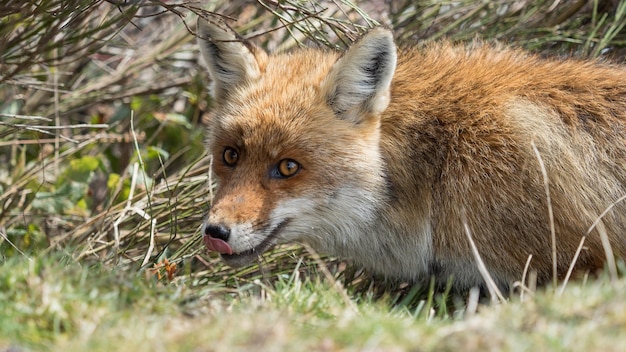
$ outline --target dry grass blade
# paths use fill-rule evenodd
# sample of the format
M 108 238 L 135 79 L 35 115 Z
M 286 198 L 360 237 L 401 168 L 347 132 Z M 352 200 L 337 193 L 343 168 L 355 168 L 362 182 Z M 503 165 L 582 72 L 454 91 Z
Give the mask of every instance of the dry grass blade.
M 478 269 L 485 282 L 487 290 L 488 290 L 492 303 L 505 303 L 506 299 L 499 289 L 497 285 L 491 276 L 479 253 L 477 248 L 472 238 L 470 229 L 467 223 L 464 223 L 465 233 L 470 245 Z
M 597 229 L 600 236 L 602 245 L 606 256 L 606 265 L 608 268 L 609 275 L 612 282 L 616 282 L 618 278 L 618 272 L 613 250 L 609 240 L 606 228 L 602 222 L 598 222 Z
M 617 277 L 617 267 L 611 246 L 608 240 L 605 227 L 602 222 L 602 218 L 608 214 L 616 205 L 626 200 L 626 195 L 624 195 L 608 206 L 596 219 L 581 239 L 568 269 L 567 273 L 557 294 L 562 295 L 573 272 L 576 263 L 585 241 L 592 231 L 597 228 L 598 232 L 601 237 L 602 243 L 606 255 L 610 276 L 614 282 Z
M 552 203 L 550 195 L 549 179 L 546 168 L 540 153 L 535 144 L 534 141 L 531 141 L 531 145 L 536 156 L 538 161 L 543 179 L 543 181 L 546 197 L 548 216 L 549 221 L 552 255 L 553 286 L 556 287 L 558 282 L 557 261 L 556 234 L 554 223 L 554 216 L 552 207 Z
M 527 280 L 529 272 L 530 264 L 532 260 L 532 253 L 528 257 L 523 270 L 521 282 L 514 283 L 513 288 L 520 288 L 520 301 L 524 301 L 525 293 L 528 293 L 532 295 L 535 291 L 534 280 Z

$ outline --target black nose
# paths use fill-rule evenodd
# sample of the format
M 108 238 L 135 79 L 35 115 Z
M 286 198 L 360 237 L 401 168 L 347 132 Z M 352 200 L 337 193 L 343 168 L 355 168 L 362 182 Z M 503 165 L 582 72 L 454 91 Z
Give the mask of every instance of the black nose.
M 224 225 L 222 224 L 207 224 L 205 228 L 205 235 L 207 235 L 214 238 L 220 239 L 227 242 L 229 238 L 230 234 L 230 229 Z

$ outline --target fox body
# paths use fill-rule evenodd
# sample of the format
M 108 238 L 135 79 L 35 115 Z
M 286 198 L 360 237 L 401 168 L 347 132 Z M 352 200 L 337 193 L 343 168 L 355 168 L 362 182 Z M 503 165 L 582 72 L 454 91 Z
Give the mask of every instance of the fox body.
M 484 285 L 467 235 L 472 237 L 479 254 L 496 283 L 505 288 L 522 277 L 527 259 L 541 284 L 553 278 L 551 230 L 555 234 L 557 273 L 562 278 L 573 259 L 578 245 L 592 227 L 574 267 L 581 272 L 601 270 L 608 255 L 599 235 L 605 233 L 614 256 L 626 255 L 626 207 L 617 200 L 626 194 L 626 71 L 622 67 L 590 61 L 542 59 L 524 52 L 475 43 L 471 48 L 435 43 L 421 49 L 396 47 L 390 30 L 373 29 L 343 53 L 319 49 L 300 49 L 290 53 L 270 55 L 241 38 L 224 24 L 198 21 L 200 48 L 212 80 L 212 93 L 218 103 L 209 122 L 209 144 L 218 188 L 202 232 L 207 249 L 220 252 L 226 263 L 239 267 L 257 259 L 267 249 L 278 243 L 303 242 L 321 252 L 350 259 L 385 277 L 416 281 L 433 276 L 442 283 L 452 276 L 458 288 Z

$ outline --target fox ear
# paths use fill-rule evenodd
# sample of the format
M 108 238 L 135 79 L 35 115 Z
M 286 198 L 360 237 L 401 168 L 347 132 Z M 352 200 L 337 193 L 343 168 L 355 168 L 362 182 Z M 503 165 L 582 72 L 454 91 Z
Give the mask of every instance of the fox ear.
M 359 123 L 368 116 L 381 114 L 387 107 L 390 99 L 390 85 L 395 71 L 397 58 L 396 48 L 392 34 L 388 29 L 378 28 L 369 32 L 348 49 L 345 53 L 334 65 L 322 84 L 322 88 L 328 103 L 338 116 Z
M 211 22 L 199 17 L 197 26 L 198 32 L 198 41 L 202 57 L 213 81 L 211 91 L 214 98 L 219 101 L 227 97 L 230 91 L 238 85 L 258 79 L 263 71 L 268 55 L 261 49 L 248 42 L 222 21 Z

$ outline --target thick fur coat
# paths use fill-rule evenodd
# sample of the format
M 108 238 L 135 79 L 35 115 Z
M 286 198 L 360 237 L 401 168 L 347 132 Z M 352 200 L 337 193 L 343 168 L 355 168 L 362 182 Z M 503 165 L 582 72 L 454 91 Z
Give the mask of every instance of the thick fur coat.
M 467 237 L 471 235 L 479 254 L 496 283 L 503 288 L 520 279 L 531 254 L 530 269 L 537 272 L 540 283 L 553 279 L 552 230 L 555 236 L 557 276 L 564 276 L 583 237 L 586 241 L 574 267 L 579 273 L 602 269 L 608 255 L 626 255 L 626 206 L 615 202 L 626 194 L 626 70 L 621 66 L 589 61 L 540 58 L 522 51 L 479 44 L 461 47 L 439 42 L 420 49 L 395 46 L 390 30 L 373 29 L 343 53 L 319 49 L 303 49 L 271 56 L 240 37 L 224 24 L 199 20 L 199 44 L 212 80 L 212 92 L 217 102 L 210 122 L 209 143 L 218 189 L 203 230 L 206 248 L 220 252 L 227 263 L 238 267 L 256 259 L 275 243 L 304 242 L 323 253 L 345 257 L 387 277 L 416 281 L 433 276 L 442 283 L 452 275 L 458 288 L 484 285 Z M 608 236 L 612 253 L 603 246 L 600 232 Z

